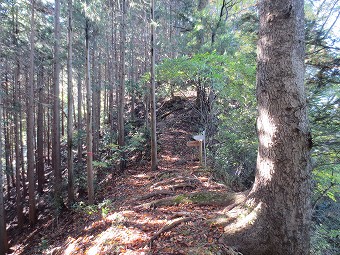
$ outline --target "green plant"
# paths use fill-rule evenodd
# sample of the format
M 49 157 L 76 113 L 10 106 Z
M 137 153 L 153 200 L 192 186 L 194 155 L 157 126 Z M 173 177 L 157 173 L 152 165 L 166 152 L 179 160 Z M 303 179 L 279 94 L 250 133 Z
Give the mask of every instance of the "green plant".
M 102 217 L 106 217 L 111 210 L 112 210 L 114 206 L 111 200 L 109 199 L 105 199 L 104 201 L 98 204 L 98 208 L 100 209 Z

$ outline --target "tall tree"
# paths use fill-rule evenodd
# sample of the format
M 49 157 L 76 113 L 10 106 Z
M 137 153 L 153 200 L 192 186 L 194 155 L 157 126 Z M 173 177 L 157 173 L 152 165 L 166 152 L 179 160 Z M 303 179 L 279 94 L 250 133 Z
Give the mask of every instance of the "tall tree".
M 5 214 L 4 202 L 3 183 L 3 179 L 2 160 L 2 150 L 3 152 L 2 143 L 2 125 L 3 121 L 2 116 L 2 97 L 0 92 L 0 255 L 5 255 L 8 249 L 8 243 L 6 227 Z
M 35 191 L 34 164 L 34 100 L 34 71 L 34 48 L 35 26 L 35 0 L 31 0 L 31 19 L 30 43 L 30 60 L 29 79 L 27 89 L 27 151 L 27 177 L 28 181 L 29 203 L 29 221 L 31 225 L 35 225 L 36 221 L 36 214 Z
M 126 30 L 126 0 L 121 0 L 121 16 L 120 39 L 120 68 L 119 78 L 118 101 L 118 145 L 121 152 L 119 166 L 120 171 L 123 171 L 126 165 L 124 149 L 125 144 L 124 123 L 124 118 L 125 96 L 125 74 L 126 70 L 125 65 L 125 52 Z
M 38 187 L 37 189 L 39 194 L 43 194 L 44 176 L 44 143 L 43 139 L 44 129 L 43 120 L 44 116 L 43 111 L 43 90 L 44 92 L 43 83 L 43 76 L 44 70 L 42 65 L 39 69 L 38 78 L 38 100 L 39 100 L 38 104 L 37 125 L 37 160 L 36 164 L 38 179 Z
M 21 110 L 21 106 L 19 100 L 20 96 L 19 89 L 20 69 L 20 65 L 19 56 L 16 56 L 16 64 L 14 78 L 14 132 L 15 154 L 15 158 L 16 188 L 16 201 L 17 209 L 18 227 L 22 229 L 23 221 L 23 209 L 22 202 L 21 181 L 21 177 L 20 168 L 22 163 L 22 159 L 20 154 L 20 131 L 19 126 L 20 128 L 19 119 Z M 18 46 L 17 42 L 18 30 L 17 13 L 16 11 L 15 43 L 16 49 Z
M 73 40 L 72 21 L 72 10 L 73 12 L 72 4 L 72 0 L 68 0 L 68 46 L 67 44 L 68 50 L 67 70 L 68 84 L 67 91 L 68 103 L 67 126 L 67 152 L 68 158 L 67 156 L 68 176 L 68 203 L 71 204 L 74 202 L 74 175 L 73 152 L 73 110 L 74 112 L 73 105 L 73 94 L 72 71 L 72 44 Z
M 60 37 L 60 0 L 55 0 L 54 26 L 54 66 L 53 89 L 53 122 L 52 127 L 53 131 L 52 144 L 52 165 L 54 173 L 54 196 L 57 213 L 61 210 L 63 205 L 62 192 L 62 180 L 61 167 L 60 144 L 60 100 L 59 96 L 60 92 Z
M 151 79 L 150 84 L 151 82 L 150 95 L 150 99 L 151 121 L 151 168 L 154 172 L 157 168 L 157 147 L 156 126 L 156 108 L 155 87 L 155 20 L 154 9 L 155 5 L 154 0 L 151 0 L 151 54 Z
M 86 131 L 87 137 L 86 135 L 87 155 L 87 180 L 88 198 L 89 204 L 94 204 L 94 199 L 93 166 L 93 151 L 92 149 L 93 145 L 92 122 L 92 105 L 91 107 L 92 99 L 92 92 L 90 76 L 90 57 L 89 34 L 89 13 L 87 13 L 88 4 L 88 0 L 86 0 L 85 13 L 85 55 L 86 53 L 85 62 L 85 72 L 86 94 L 86 104 L 87 118 Z
M 310 204 L 311 186 L 310 173 L 311 169 L 310 160 L 311 137 L 308 125 L 304 84 L 304 0 L 289 1 L 271 0 L 262 0 L 259 5 L 260 23 L 258 47 L 257 89 L 258 111 L 258 130 L 259 144 L 255 182 L 247 200 L 248 204 L 254 210 L 250 214 L 241 239 L 243 244 L 240 251 L 249 254 L 302 254 L 310 254 L 310 232 L 311 210 Z

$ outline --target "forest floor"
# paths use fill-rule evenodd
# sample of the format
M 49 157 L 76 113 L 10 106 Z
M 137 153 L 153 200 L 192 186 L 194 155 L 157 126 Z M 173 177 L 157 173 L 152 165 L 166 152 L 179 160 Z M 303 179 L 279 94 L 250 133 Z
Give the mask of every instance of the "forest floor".
M 75 207 L 64 212 L 58 220 L 57 226 L 53 224 L 52 215 L 42 217 L 35 228 L 25 227 L 21 233 L 14 229 L 10 230 L 10 242 L 13 255 L 26 254 L 86 254 L 90 255 L 101 254 L 184 254 L 188 255 L 211 254 L 239 254 L 226 245 L 222 237 L 224 223 L 229 220 L 225 215 L 228 206 L 244 195 L 231 192 L 225 185 L 214 180 L 212 174 L 193 158 L 193 148 L 187 147 L 186 143 L 191 140 L 197 130 L 194 125 L 193 114 L 187 102 L 182 108 L 166 110 L 158 122 L 159 166 L 158 171 L 150 171 L 150 163 L 135 164 L 129 167 L 122 175 L 114 177 L 110 175 L 101 182 L 101 187 L 96 196 L 100 198 L 95 206 L 90 207 L 80 203 Z

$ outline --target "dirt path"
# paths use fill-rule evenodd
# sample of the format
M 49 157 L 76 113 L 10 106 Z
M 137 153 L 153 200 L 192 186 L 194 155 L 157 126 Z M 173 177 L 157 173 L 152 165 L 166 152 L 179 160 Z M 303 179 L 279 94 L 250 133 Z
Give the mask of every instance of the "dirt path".
M 13 248 L 18 250 L 14 254 L 131 254 L 184 254 L 188 255 L 209 254 L 236 254 L 224 244 L 221 238 L 223 231 L 223 225 L 219 221 L 225 221 L 224 209 L 236 199 L 228 193 L 228 189 L 223 185 L 213 181 L 209 172 L 200 167 L 199 161 L 192 161 L 192 154 L 186 143 L 190 138 L 194 129 L 190 121 L 190 113 L 186 108 L 168 115 L 158 123 L 159 153 L 159 170 L 151 173 L 148 166 L 134 167 L 127 170 L 124 175 L 108 180 L 100 194 L 105 202 L 92 209 L 88 207 L 73 211 L 60 219 L 58 228 L 47 225 L 32 236 Z

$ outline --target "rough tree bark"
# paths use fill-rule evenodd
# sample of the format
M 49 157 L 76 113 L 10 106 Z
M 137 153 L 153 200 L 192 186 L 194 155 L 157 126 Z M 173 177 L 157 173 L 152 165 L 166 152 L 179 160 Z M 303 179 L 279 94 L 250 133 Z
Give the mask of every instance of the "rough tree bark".
M 297 254 L 301 255 L 310 253 L 310 230 L 311 212 L 310 197 L 311 193 L 310 164 L 311 137 L 308 126 L 304 85 L 304 0 L 285 1 L 274 0 L 262 0 L 259 4 L 260 24 L 258 48 L 257 90 L 258 110 L 258 117 L 257 124 L 258 128 L 259 146 L 255 183 L 247 199 L 247 208 L 252 209 L 244 221 L 233 234 L 230 227 L 226 228 L 229 244 L 236 244 L 244 254 L 259 254 L 282 255 Z M 233 242 L 231 236 L 236 237 Z

